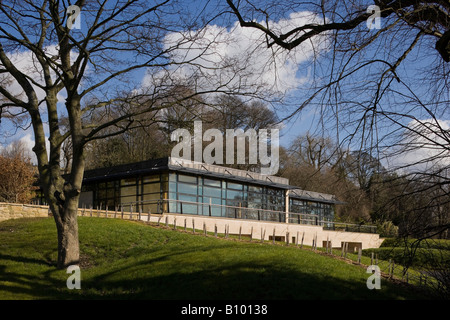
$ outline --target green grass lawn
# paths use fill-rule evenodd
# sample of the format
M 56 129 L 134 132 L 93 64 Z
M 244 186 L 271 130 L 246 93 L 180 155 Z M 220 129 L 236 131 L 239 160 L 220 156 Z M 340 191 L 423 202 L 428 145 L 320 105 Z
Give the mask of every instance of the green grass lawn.
M 353 299 L 357 300 L 376 299 L 409 299 L 424 298 L 413 294 L 411 290 L 382 279 L 380 290 L 369 290 L 365 284 L 369 275 L 363 267 L 346 263 L 334 258 L 315 253 L 310 250 L 271 244 L 219 238 L 177 231 L 138 222 L 101 218 L 79 217 L 79 231 L 81 255 L 81 290 L 69 290 L 65 283 L 70 274 L 56 268 L 56 229 L 53 218 L 8 220 L 0 223 L 0 299 L 215 299 Z

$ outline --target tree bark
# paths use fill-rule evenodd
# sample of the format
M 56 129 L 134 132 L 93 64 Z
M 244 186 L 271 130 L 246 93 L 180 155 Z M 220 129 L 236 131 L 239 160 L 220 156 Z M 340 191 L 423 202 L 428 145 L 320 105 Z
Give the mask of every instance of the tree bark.
M 80 100 L 74 88 L 74 93 L 70 93 L 66 101 L 66 107 L 68 111 L 69 119 L 71 127 L 72 149 L 72 162 L 71 171 L 67 178 L 64 179 L 64 185 L 61 192 L 57 192 L 55 197 L 58 205 L 55 209 L 59 218 L 55 219 L 58 231 L 58 268 L 64 268 L 70 265 L 79 264 L 79 245 L 77 215 L 79 199 L 84 173 L 85 164 L 84 149 L 85 141 L 82 132 Z M 62 144 L 58 144 L 59 150 Z
M 58 254 L 57 267 L 61 269 L 79 263 L 79 243 L 78 232 L 77 213 L 78 201 L 70 200 L 71 204 L 66 206 L 61 214 L 63 218 L 59 219 L 55 216 L 55 220 L 57 227 L 58 249 Z

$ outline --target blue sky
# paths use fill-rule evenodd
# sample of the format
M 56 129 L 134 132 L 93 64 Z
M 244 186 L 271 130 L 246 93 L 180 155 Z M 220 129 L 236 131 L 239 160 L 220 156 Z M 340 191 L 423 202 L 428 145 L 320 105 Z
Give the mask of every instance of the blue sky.
M 290 52 L 276 49 L 275 53 L 266 48 L 263 41 L 264 37 L 253 30 L 240 28 L 232 15 L 223 20 L 224 15 L 212 21 L 201 40 L 222 39 L 223 43 L 212 48 L 208 51 L 208 59 L 201 59 L 195 60 L 204 67 L 209 67 L 211 63 L 220 64 L 223 57 L 235 62 L 232 67 L 240 66 L 249 72 L 238 80 L 259 84 L 265 89 L 260 92 L 270 96 L 278 93 L 273 90 L 275 86 L 286 94 L 284 102 L 276 105 L 280 118 L 288 115 L 300 105 L 311 91 L 307 90 L 317 76 L 324 76 L 325 72 L 314 68 L 318 66 L 327 68 L 331 62 L 330 57 L 326 56 L 319 58 L 314 66 L 310 47 L 306 44 Z M 429 92 L 417 82 L 417 71 L 429 64 L 427 52 L 431 52 L 435 56 L 431 43 L 423 43 L 419 51 L 415 49 L 403 63 L 398 71 L 400 76 L 409 84 L 413 86 L 413 92 L 426 100 L 429 98 Z M 312 132 L 316 131 L 320 123 L 320 107 L 316 104 L 295 115 L 291 120 L 284 123 L 284 127 L 281 133 L 281 145 L 288 146 L 295 137 L 308 131 Z M 184 14 L 184 8 L 179 18 L 192 22 L 199 21 L 203 14 L 214 15 L 217 11 L 217 1 L 199 1 L 182 2 L 191 14 Z M 401 111 L 408 104 L 400 100 L 404 94 L 411 96 L 402 85 L 396 84 L 394 88 L 399 91 L 394 95 L 388 95 L 380 102 L 381 106 L 389 110 Z M 309 20 L 300 13 L 292 12 L 287 12 L 282 16 L 283 20 L 276 20 L 271 22 L 274 27 L 285 30 L 300 23 L 305 23 Z M 223 69 L 219 73 L 206 69 L 201 70 L 208 76 L 202 79 L 204 88 L 212 84 L 217 78 L 233 75 L 233 68 Z M 7 145 L 14 139 L 26 139 L 28 143 L 32 143 L 33 137 L 31 129 L 24 131 L 19 131 L 12 137 L 1 136 L 3 145 Z M 342 97 L 342 101 L 352 101 L 360 102 L 370 98 L 349 90 L 347 95 Z M 144 70 L 139 70 L 130 77 L 138 85 L 146 82 Z M 194 44 L 184 46 L 181 51 L 183 55 L 196 54 L 194 49 L 202 45 Z M 348 83 L 360 84 L 369 79 L 363 79 L 364 74 L 355 74 Z M 183 76 L 192 77 L 199 69 L 180 68 L 176 72 L 183 72 Z M 332 137 L 336 134 L 332 119 L 328 119 L 324 126 Z M 367 51 L 374 56 L 362 58 L 389 58 L 385 51 Z M 4 119 L 0 125 L 0 129 L 3 133 L 11 131 L 12 126 Z M 377 134 L 382 135 L 390 130 L 389 123 L 383 123 Z M 445 113 L 438 115 L 444 120 L 450 120 L 450 115 Z M 28 54 L 28 61 L 23 61 L 23 67 L 28 66 L 31 60 Z M 370 68 L 370 72 L 375 72 L 382 64 Z M 250 53 L 254 55 L 249 60 L 241 59 Z M 165 39 L 177 39 L 177 33 L 170 33 L 173 35 Z M 350 133 L 354 128 L 349 126 L 340 130 L 348 129 Z M 427 115 L 417 113 L 417 118 L 422 118 Z M 27 59 L 27 53 L 23 52 L 23 60 Z M 417 112 L 421 108 L 413 108 L 412 112 Z M 80 32 L 85 32 L 82 22 Z M 321 44 L 317 41 L 316 48 L 320 48 Z M 404 122 L 412 119 L 404 118 Z M 179 29 L 177 31 L 185 32 L 185 30 Z M 391 61 L 394 56 L 392 52 Z

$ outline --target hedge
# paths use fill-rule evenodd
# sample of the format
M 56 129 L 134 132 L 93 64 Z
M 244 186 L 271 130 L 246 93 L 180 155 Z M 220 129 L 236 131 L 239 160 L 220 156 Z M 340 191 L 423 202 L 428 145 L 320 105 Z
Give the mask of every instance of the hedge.
M 446 250 L 434 249 L 418 248 L 415 253 L 414 260 L 413 258 L 412 266 L 417 267 L 428 267 L 440 265 L 450 265 L 450 251 Z M 396 264 L 407 265 L 409 258 L 410 250 L 405 250 L 405 248 L 395 247 L 381 247 L 374 249 L 366 249 L 362 252 L 364 256 L 371 256 L 372 252 L 378 255 L 378 259 L 387 261 L 391 258 Z
M 383 241 L 380 247 L 395 248 L 405 248 L 405 240 L 408 247 L 409 248 L 413 247 L 412 246 L 420 248 L 429 249 L 450 250 L 450 240 L 438 239 L 429 239 L 421 240 L 419 243 L 417 239 L 413 239 L 395 238 L 388 238 Z

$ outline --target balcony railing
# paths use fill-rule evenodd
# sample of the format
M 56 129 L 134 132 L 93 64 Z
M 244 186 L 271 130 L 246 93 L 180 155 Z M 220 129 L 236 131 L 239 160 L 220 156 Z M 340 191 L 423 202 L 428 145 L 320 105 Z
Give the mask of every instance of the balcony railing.
M 370 225 L 353 224 L 337 222 L 325 220 L 321 220 L 319 215 L 289 212 L 247 207 L 222 205 L 210 203 L 204 203 L 170 199 L 162 200 L 151 200 L 128 203 L 122 205 L 127 211 L 128 207 L 131 212 L 148 212 L 160 214 L 166 213 L 189 214 L 216 217 L 224 217 L 228 218 L 278 222 L 285 223 L 287 217 L 287 223 L 304 225 L 321 226 L 325 230 L 368 233 L 376 233 L 376 226 Z

